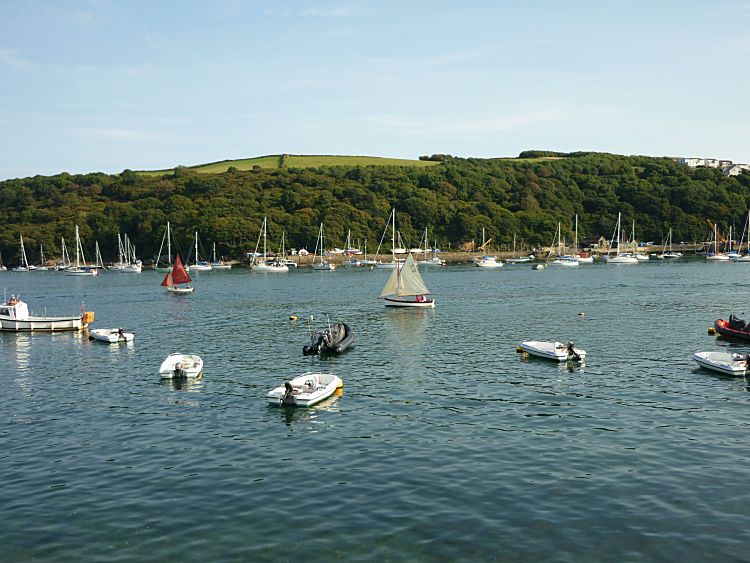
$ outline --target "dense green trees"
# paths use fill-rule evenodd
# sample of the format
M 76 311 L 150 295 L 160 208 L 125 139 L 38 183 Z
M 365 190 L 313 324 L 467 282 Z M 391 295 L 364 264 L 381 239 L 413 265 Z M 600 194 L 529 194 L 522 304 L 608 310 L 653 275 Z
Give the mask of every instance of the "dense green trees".
M 480 239 L 482 228 L 497 245 L 510 245 L 515 234 L 529 245 L 550 244 L 559 220 L 568 239 L 572 236 L 574 214 L 579 214 L 579 236 L 610 236 L 619 211 L 627 223 L 635 218 L 640 239 L 660 241 L 671 226 L 675 240 L 702 241 L 708 235 L 709 223 L 717 222 L 723 232 L 732 224 L 741 231 L 750 203 L 750 175 L 729 178 L 712 169 L 690 169 L 669 159 L 592 153 L 573 153 L 561 159 L 538 159 L 542 156 L 558 156 L 547 151 L 525 151 L 526 159 L 463 159 L 440 154 L 442 165 L 428 168 L 389 167 L 385 166 L 257 169 L 244 172 L 235 169 L 224 174 L 200 174 L 182 166 L 160 177 L 140 175 L 129 170 L 117 175 L 100 174 L 41 176 L 0 182 L 0 251 L 6 264 L 17 262 L 19 234 L 23 234 L 32 261 L 37 260 L 39 244 L 44 244 L 47 256 L 60 255 L 60 236 L 72 241 L 76 223 L 89 248 L 96 238 L 106 259 L 116 256 L 116 233 L 129 233 L 143 259 L 151 259 L 157 251 L 167 219 L 186 250 L 196 229 L 207 248 L 215 241 L 219 253 L 237 257 L 253 249 L 264 215 L 269 217 L 269 236 L 277 246 L 284 230 L 288 246 L 313 248 L 319 223 L 324 221 L 327 245 L 343 247 L 347 231 L 372 250 L 378 245 L 391 207 L 398 209 L 398 226 L 407 246 L 417 246 L 425 226 L 442 247 Z

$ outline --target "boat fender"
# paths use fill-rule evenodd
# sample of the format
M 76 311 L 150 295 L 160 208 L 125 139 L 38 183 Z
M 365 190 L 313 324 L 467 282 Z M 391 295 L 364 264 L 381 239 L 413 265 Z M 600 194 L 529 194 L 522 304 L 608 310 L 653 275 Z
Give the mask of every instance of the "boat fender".
M 344 385 L 343 379 L 342 381 L 341 379 L 336 388 L 338 390 L 343 389 Z
M 707 331 L 708 335 L 716 335 L 717 333 L 716 329 L 713 327 L 709 327 Z
M 290 321 L 294 321 L 298 320 L 298 317 L 295 315 L 290 315 L 289 318 Z
M 524 353 L 524 352 L 523 348 L 519 347 L 517 347 L 516 350 L 517 353 Z

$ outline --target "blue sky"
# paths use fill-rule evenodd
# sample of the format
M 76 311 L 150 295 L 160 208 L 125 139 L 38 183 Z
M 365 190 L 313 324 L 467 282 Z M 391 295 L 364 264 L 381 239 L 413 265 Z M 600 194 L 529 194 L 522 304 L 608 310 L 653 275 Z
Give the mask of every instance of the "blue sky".
M 0 179 L 45 174 L 160 168 L 269 154 L 359 154 L 410 158 L 436 153 L 483 157 L 512 156 L 525 149 L 590 150 L 627 154 L 703 156 L 750 162 L 750 0 L 666 1 L 409 1 L 365 0 L 355 2 L 232 0 L 179 1 L 103 0 L 0 0 Z

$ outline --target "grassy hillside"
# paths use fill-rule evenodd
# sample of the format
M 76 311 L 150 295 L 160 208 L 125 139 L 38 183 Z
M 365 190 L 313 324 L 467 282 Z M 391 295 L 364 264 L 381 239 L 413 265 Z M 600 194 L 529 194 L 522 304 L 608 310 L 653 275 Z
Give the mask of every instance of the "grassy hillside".
M 285 166 L 291 168 L 317 168 L 325 166 L 401 166 L 424 167 L 436 165 L 440 162 L 418 160 L 362 156 L 312 155 L 270 155 L 253 158 L 230 160 L 187 167 L 197 173 L 210 174 L 225 173 L 231 166 L 240 171 L 252 170 L 255 166 L 266 169 L 273 169 Z M 151 171 L 139 171 L 140 175 L 157 176 L 172 172 L 173 169 Z

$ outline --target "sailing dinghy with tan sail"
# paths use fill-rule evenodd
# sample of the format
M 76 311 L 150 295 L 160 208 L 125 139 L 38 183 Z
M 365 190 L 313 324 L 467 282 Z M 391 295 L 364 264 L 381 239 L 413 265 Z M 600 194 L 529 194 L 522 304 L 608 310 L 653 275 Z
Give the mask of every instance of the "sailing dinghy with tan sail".
M 392 272 L 379 297 L 385 300 L 385 306 L 390 307 L 435 308 L 435 300 L 427 297 L 430 293 L 421 276 L 412 254 L 409 254 L 403 264 L 399 263 Z

